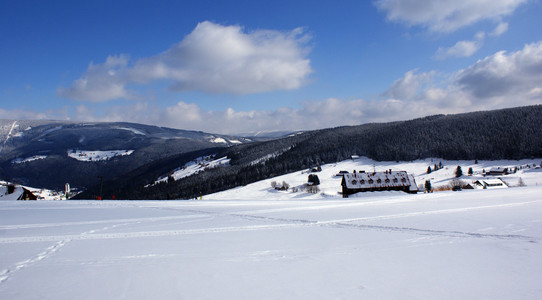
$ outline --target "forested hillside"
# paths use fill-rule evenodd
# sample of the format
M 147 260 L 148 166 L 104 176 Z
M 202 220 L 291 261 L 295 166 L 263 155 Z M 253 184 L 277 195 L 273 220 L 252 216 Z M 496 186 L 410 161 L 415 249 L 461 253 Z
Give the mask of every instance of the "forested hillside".
M 231 159 L 231 166 L 212 169 L 177 181 L 159 184 L 148 188 L 142 187 L 157 178 L 140 176 L 138 180 L 130 180 L 123 176 L 122 182 L 129 181 L 131 184 L 119 183 L 119 180 L 107 182 L 103 195 L 112 194 L 125 199 L 146 199 L 191 198 L 246 184 L 267 178 L 323 164 L 344 160 L 354 155 L 366 156 L 375 160 L 406 161 L 430 157 L 434 157 L 452 160 L 499 159 L 515 159 L 537 157 L 542 157 L 542 105 L 535 106 L 453 115 L 439 115 L 407 121 L 349 126 L 307 132 L 277 140 L 239 145 L 216 151 L 217 157 L 226 156 Z M 80 196 L 89 198 L 96 194 L 95 187 Z M 152 163 L 144 168 L 152 169 Z M 172 170 L 178 165 L 171 165 Z

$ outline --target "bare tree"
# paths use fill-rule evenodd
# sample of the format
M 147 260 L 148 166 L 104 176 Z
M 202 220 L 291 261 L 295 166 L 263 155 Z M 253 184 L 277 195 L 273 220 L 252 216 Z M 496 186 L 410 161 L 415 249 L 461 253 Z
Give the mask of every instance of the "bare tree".
M 282 184 L 283 188 L 286 190 L 288 190 L 290 186 L 287 182 L 283 181 Z

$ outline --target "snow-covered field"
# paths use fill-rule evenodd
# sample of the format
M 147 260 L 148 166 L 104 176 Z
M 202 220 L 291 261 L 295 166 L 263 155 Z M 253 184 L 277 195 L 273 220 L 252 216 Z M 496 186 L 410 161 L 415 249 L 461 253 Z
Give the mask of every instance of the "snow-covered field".
M 320 192 L 314 195 L 301 190 L 308 177 L 308 172 L 296 172 L 190 201 L 0 201 L 0 299 L 542 299 L 542 169 L 537 167 L 541 160 L 479 162 L 427 160 L 401 163 L 375 162 L 366 157 L 322 166 Z M 495 167 L 522 167 L 517 173 L 501 177 L 511 188 L 489 190 L 447 191 L 413 195 L 400 192 L 360 193 L 344 200 L 340 195 L 340 177 L 334 175 L 342 170 L 404 170 L 414 175 L 419 185 L 430 179 L 434 187 L 445 186 L 454 178 L 457 165 L 461 166 L 465 175 L 471 166 L 475 174 L 461 178 L 465 183 L 484 178 L 482 171 Z M 288 183 L 299 191 L 278 191 L 271 188 L 271 181 Z M 427 166 L 442 163 L 445 167 L 427 175 Z M 520 180 L 528 186 L 518 186 Z
M 0 201 L 0 299 L 538 299 L 542 296 L 542 185 L 499 190 L 479 190 L 411 195 L 398 192 L 366 193 L 355 198 L 335 198 L 272 200 L 257 197 L 247 200 L 139 201 Z

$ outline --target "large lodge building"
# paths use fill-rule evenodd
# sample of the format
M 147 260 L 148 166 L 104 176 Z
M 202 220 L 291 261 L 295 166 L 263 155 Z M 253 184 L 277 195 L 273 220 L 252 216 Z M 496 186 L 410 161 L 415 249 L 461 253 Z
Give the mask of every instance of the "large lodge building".
M 417 193 L 418 189 L 413 176 L 408 174 L 406 171 L 394 171 L 390 170 L 383 172 L 367 172 L 363 171 L 351 173 L 342 173 L 343 178 L 341 183 L 342 187 L 342 194 L 345 198 L 352 194 L 359 192 L 376 191 L 403 191 L 409 193 Z

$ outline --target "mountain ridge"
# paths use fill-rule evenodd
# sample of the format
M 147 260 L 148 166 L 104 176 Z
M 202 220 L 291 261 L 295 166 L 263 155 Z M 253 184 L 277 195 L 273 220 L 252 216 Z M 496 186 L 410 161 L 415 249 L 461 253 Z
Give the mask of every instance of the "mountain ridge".
M 354 126 L 345 126 L 304 132 L 299 134 L 269 141 L 243 144 L 220 149 L 213 154 L 217 157 L 229 157 L 230 165 L 212 169 L 175 181 L 162 183 L 146 188 L 142 187 L 156 180 L 149 177 L 139 182 L 124 178 L 108 182 L 105 192 L 114 194 L 123 199 L 188 199 L 212 193 L 280 175 L 313 167 L 321 164 L 341 161 L 355 155 L 364 156 L 379 161 L 407 161 L 432 157 L 453 160 L 467 160 L 484 159 L 488 160 L 542 157 L 542 105 L 448 115 L 435 115 L 411 120 L 386 123 L 373 123 Z M 80 197 L 91 197 L 96 194 L 96 188 L 91 188 Z M 152 170 L 152 162 L 146 167 Z
M 70 182 L 73 186 L 87 187 L 97 183 L 99 176 L 109 179 L 129 172 L 148 163 L 172 156 L 204 149 L 225 147 L 237 144 L 252 142 L 252 139 L 187 130 L 183 130 L 125 122 L 80 122 L 0 120 L 0 178 L 17 183 L 56 189 L 63 187 L 66 182 Z M 75 152 L 82 156 L 95 152 L 102 154 L 101 158 L 87 156 L 85 161 L 79 159 Z M 104 151 L 125 153 L 121 155 L 102 156 Z M 52 172 L 56 176 L 49 176 Z

